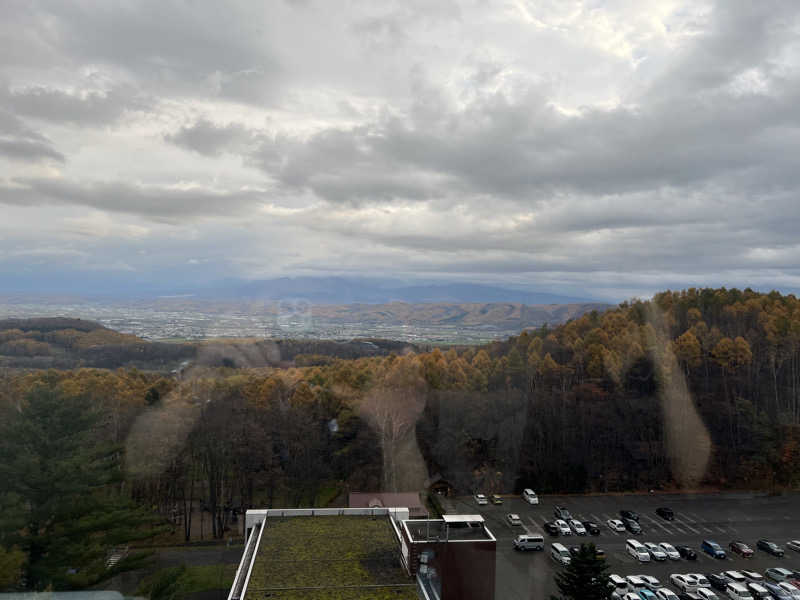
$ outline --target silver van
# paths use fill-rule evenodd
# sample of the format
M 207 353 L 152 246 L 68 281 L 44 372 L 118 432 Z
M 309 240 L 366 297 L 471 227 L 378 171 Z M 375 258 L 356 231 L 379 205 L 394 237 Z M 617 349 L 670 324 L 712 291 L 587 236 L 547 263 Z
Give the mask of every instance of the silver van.
M 518 535 L 513 541 L 513 545 L 516 550 L 544 550 L 544 539 L 542 535 L 529 533 Z
M 552 543 L 551 546 L 551 558 L 561 565 L 568 565 L 571 561 L 571 557 L 569 552 L 566 547 L 559 543 Z

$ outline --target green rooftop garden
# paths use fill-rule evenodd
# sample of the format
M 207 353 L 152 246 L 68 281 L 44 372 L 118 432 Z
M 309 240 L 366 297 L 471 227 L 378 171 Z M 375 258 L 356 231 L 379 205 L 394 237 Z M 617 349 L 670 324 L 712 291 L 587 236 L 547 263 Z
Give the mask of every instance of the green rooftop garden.
M 311 516 L 307 517 L 268 518 L 254 564 L 246 594 L 246 600 L 276 599 L 287 600 L 359 600 L 363 599 L 388 600 L 417 599 L 417 594 L 412 579 L 406 574 L 400 563 L 398 546 L 387 517 L 353 516 Z

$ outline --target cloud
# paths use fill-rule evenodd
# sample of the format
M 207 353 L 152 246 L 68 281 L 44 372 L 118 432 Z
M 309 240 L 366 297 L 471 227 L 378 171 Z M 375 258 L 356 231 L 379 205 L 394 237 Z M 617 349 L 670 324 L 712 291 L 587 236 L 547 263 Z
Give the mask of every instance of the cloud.
M 790 287 L 796 284 L 800 130 L 800 5 L 791 0 L 754 3 L 743 0 L 548 0 L 349 3 L 346 8 L 323 2 L 197 4 L 174 1 L 113 4 L 52 4 L 9 0 L 0 29 L 8 50 L 0 58 L 0 193 L 9 236 L 22 223 L 36 223 L 27 245 L 58 238 L 109 257 L 159 278 L 162 263 L 185 269 L 204 256 L 203 271 L 255 276 L 320 272 L 401 273 L 405 276 L 539 282 L 578 295 L 583 281 L 612 295 L 686 284 L 768 282 Z M 172 244 L 160 255 L 125 256 L 167 234 Z M 110 251 L 116 239 L 131 245 Z
M 213 190 L 192 185 L 170 186 L 141 185 L 121 182 L 101 182 L 83 183 L 51 178 L 16 179 L 0 185 L 0 203 L 12 205 L 32 205 L 63 204 L 90 207 L 105 211 L 132 214 L 152 219 L 173 222 L 191 221 L 203 217 L 223 217 L 240 214 L 245 210 L 257 206 L 265 193 L 259 190 Z
M 6 90 L 0 94 L 0 102 L 15 114 L 58 123 L 71 123 L 77 125 L 101 125 L 111 123 L 119 119 L 127 110 L 145 110 L 151 108 L 151 102 L 139 96 L 134 88 L 121 86 L 107 91 L 90 90 L 86 91 L 70 91 L 48 86 L 32 86 L 19 89 Z
M 217 125 L 203 118 L 189 125 L 182 127 L 175 133 L 165 135 L 165 140 L 182 147 L 207 156 L 217 156 L 223 152 L 243 152 L 247 145 L 256 135 L 240 124 L 234 123 L 223 125 Z
M 50 161 L 64 162 L 65 157 L 54 149 L 50 141 L 43 135 L 29 128 L 23 121 L 12 114 L 0 109 L 0 155 L 15 161 L 31 162 Z

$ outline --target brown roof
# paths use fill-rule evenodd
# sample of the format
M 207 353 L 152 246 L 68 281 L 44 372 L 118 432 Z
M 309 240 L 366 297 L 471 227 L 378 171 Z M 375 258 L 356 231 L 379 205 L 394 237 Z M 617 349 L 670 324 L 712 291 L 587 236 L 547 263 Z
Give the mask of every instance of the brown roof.
M 396 507 L 414 508 L 419 509 L 424 507 L 422 503 L 418 492 L 390 493 L 376 493 L 350 492 L 349 497 L 349 508 Z

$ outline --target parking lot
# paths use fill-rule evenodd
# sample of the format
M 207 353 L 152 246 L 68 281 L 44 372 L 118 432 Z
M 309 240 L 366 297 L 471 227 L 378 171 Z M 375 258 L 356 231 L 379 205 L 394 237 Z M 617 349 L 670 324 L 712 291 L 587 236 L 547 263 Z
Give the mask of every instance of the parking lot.
M 781 566 L 800 571 L 800 554 L 787 549 L 785 558 L 775 558 L 759 550 L 749 560 L 728 552 L 729 541 L 742 540 L 754 549 L 758 538 L 769 538 L 783 546 L 789 539 L 800 539 L 800 493 L 772 496 L 744 493 L 676 495 L 675 494 L 562 496 L 540 496 L 540 505 L 531 505 L 517 497 L 505 497 L 502 505 L 478 506 L 471 497 L 449 498 L 445 502 L 447 512 L 453 514 L 481 514 L 497 539 L 496 600 L 546 599 L 557 592 L 553 577 L 558 567 L 549 556 L 549 542 L 557 541 L 569 546 L 591 541 L 604 550 L 611 572 L 622 575 L 641 574 L 653 575 L 666 585 L 671 573 L 704 573 L 743 569 L 763 572 L 766 568 Z M 691 546 L 699 554 L 696 561 L 682 560 L 640 564 L 625 552 L 625 540 L 632 537 L 641 541 L 666 542 Z M 578 519 L 596 521 L 602 529 L 599 536 L 551 537 L 544 532 L 543 522 L 554 520 L 553 508 L 557 505 L 564 506 Z M 504 519 L 507 513 L 518 513 L 527 531 L 543 533 L 546 543 L 545 552 L 516 552 L 512 546 L 513 537 L 524 531 L 522 527 L 509 525 Z M 621 508 L 639 512 L 643 532 L 639 535 L 613 532 L 605 525 L 608 518 L 618 519 Z M 700 552 L 699 546 L 704 538 L 719 542 L 730 556 L 724 560 L 714 559 Z M 658 506 L 671 507 L 675 512 L 675 520 L 670 522 L 663 520 L 654 513 Z

